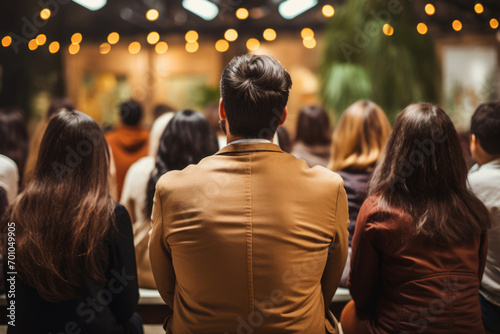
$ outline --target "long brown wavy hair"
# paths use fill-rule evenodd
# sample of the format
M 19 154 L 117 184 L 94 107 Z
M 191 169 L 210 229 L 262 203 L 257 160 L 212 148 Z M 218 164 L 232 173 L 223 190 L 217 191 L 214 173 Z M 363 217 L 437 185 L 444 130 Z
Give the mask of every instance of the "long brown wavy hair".
M 374 172 L 370 185 L 369 195 L 379 195 L 379 204 L 382 208 L 397 207 L 410 214 L 415 222 L 415 232 L 428 237 L 440 243 L 447 244 L 468 239 L 485 231 L 490 223 L 490 216 L 485 206 L 467 187 L 467 169 L 458 135 L 452 122 L 445 112 L 437 106 L 427 103 L 419 103 L 407 106 L 398 116 L 381 158 Z
M 104 269 L 107 263 L 107 255 L 104 241 L 114 224 L 114 202 L 109 193 L 108 182 L 109 150 L 103 134 L 97 123 L 89 116 L 81 112 L 64 110 L 54 115 L 50 120 L 42 140 L 33 178 L 10 207 L 2 224 L 2 229 L 5 234 L 6 222 L 16 222 L 16 267 L 19 277 L 37 290 L 42 298 L 52 303 L 72 299 L 78 296 L 77 290 L 87 279 L 104 280 Z

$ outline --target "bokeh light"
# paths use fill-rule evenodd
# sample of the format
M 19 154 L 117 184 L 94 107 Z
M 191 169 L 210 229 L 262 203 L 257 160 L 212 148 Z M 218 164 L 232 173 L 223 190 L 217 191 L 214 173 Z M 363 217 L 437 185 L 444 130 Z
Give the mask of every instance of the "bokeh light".
M 110 44 L 105 42 L 106 43 L 102 43 L 99 48 L 99 52 L 104 55 L 104 54 L 108 54 L 109 53 L 111 49 L 111 45 Z
M 139 53 L 141 49 L 141 44 L 139 42 L 135 41 L 131 43 L 130 42 L 128 49 L 129 53 L 134 55 Z
M 2 45 L 3 47 L 7 47 L 11 45 L 12 41 L 12 38 L 9 36 L 5 36 L 2 40 Z
M 274 29 L 268 28 L 263 32 L 263 36 L 265 40 L 270 41 L 274 41 L 276 39 L 277 35 L 276 31 Z
M 225 39 L 231 42 L 235 41 L 238 37 L 238 34 L 236 30 L 234 29 L 228 29 L 225 33 L 224 35 Z
M 152 21 L 153 21 L 157 20 L 159 16 L 159 12 L 155 9 L 151 9 L 146 12 L 146 16 L 147 20 Z
M 199 46 L 198 42 L 194 41 L 196 42 L 188 42 L 185 47 L 186 51 L 190 53 L 194 53 L 194 52 L 198 51 L 199 47 Z
M 224 39 L 221 39 L 216 42 L 215 47 L 218 52 L 226 52 L 229 48 L 229 43 L 228 41 Z
M 454 20 L 452 24 L 453 29 L 456 31 L 460 31 L 462 29 L 462 25 L 461 21 L 457 20 Z
M 425 5 L 425 13 L 428 15 L 434 15 L 435 13 L 435 8 L 433 4 L 432 4 L 429 3 Z
M 80 49 L 80 45 L 78 44 L 71 44 L 68 49 L 69 53 L 72 55 L 74 55 L 78 53 Z
M 324 5 L 322 9 L 322 13 L 324 16 L 329 18 L 334 16 L 335 12 L 334 7 L 330 5 Z
M 424 23 L 419 23 L 417 26 L 417 30 L 419 34 L 425 35 L 427 33 L 428 29 L 427 25 Z
M 159 41 L 160 37 L 159 33 L 154 31 L 152 32 L 150 32 L 147 37 L 147 42 L 152 45 L 156 44 Z
M 383 33 L 387 36 L 392 36 L 394 33 L 394 29 L 391 25 L 386 23 L 386 24 L 383 25 L 382 29 Z
M 45 20 L 49 19 L 51 15 L 51 11 L 47 8 L 45 8 L 41 10 L 40 14 L 40 18 L 44 20 Z
M 81 33 L 76 33 L 72 35 L 71 40 L 72 44 L 78 44 L 82 42 L 82 38 L 83 38 Z
M 45 44 L 47 40 L 46 35 L 42 34 L 40 34 L 36 37 L 36 41 L 39 46 L 43 45 Z
M 236 17 L 241 20 L 244 20 L 248 18 L 249 14 L 248 10 L 245 8 L 239 8 L 236 12 Z
M 246 45 L 247 49 L 251 51 L 255 51 L 259 49 L 260 47 L 260 41 L 255 38 L 249 38 L 251 39 L 247 40 Z
M 59 42 L 55 41 L 54 41 L 49 44 L 49 52 L 52 53 L 57 53 L 59 51 L 60 47 L 60 46 Z
M 196 32 L 197 31 L 191 30 L 185 34 L 185 38 L 186 42 L 191 43 L 196 42 L 198 40 L 199 36 L 200 35 Z
M 155 47 L 155 50 L 157 54 L 163 54 L 167 52 L 168 48 L 168 44 L 166 42 L 160 41 L 162 42 L 158 42 Z

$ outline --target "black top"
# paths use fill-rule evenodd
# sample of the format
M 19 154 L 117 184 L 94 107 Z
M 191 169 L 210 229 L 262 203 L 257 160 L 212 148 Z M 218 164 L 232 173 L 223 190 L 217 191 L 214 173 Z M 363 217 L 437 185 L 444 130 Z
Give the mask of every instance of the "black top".
M 135 255 L 132 226 L 129 214 L 123 206 L 117 203 L 115 207 L 115 224 L 116 228 L 107 240 L 109 257 L 108 265 L 105 271 L 106 282 L 99 283 L 89 279 L 81 289 L 81 295 L 78 299 L 55 303 L 44 301 L 34 288 L 26 284 L 16 277 L 16 293 L 15 297 L 16 313 L 15 327 L 9 325 L 8 333 L 48 334 L 63 333 L 97 334 L 132 333 L 136 331 L 129 321 L 135 310 L 139 298 Z
M 348 200 L 349 214 L 349 224 L 348 228 L 349 234 L 349 245 L 350 247 L 355 228 L 356 220 L 361 206 L 366 198 L 368 184 L 371 177 L 371 173 L 372 169 L 370 167 L 370 171 L 366 170 L 357 171 L 351 170 L 342 170 L 337 173 L 342 177 Z

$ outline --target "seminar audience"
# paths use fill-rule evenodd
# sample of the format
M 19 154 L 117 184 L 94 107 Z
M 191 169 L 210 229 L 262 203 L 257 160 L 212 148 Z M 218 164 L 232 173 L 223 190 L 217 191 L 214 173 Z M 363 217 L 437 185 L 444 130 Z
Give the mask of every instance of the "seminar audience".
M 20 187 L 22 182 L 21 178 L 25 168 L 28 151 L 28 138 L 25 121 L 22 109 L 15 107 L 11 107 L 0 109 L 0 154 L 10 158 L 16 164 L 19 176 L 17 178 Z
M 374 102 L 366 100 L 356 102 L 346 109 L 339 120 L 332 136 L 331 158 L 328 167 L 342 177 L 347 195 L 349 208 L 349 256 L 342 277 L 341 286 L 346 287 L 350 266 L 350 248 L 359 210 L 366 197 L 367 187 L 376 163 L 379 159 L 391 129 L 390 124 L 383 110 Z
M 149 246 L 152 269 L 160 293 L 169 308 L 165 325 L 167 333 L 307 333 L 314 334 L 335 333 L 338 325 L 328 307 L 340 280 L 347 254 L 347 234 L 348 216 L 347 200 L 340 176 L 324 168 L 309 168 L 304 161 L 285 153 L 271 141 L 275 133 L 269 128 L 281 126 L 287 118 L 287 101 L 292 81 L 286 70 L 271 56 L 246 55 L 235 57 L 222 72 L 220 115 L 229 144 L 216 154 L 180 171 L 169 171 L 157 181 L 152 217 L 153 227 Z M 181 169 L 168 163 L 162 170 Z M 171 153 L 172 158 L 184 152 Z
M 134 311 L 138 301 L 138 293 L 132 229 L 129 216 L 124 207 L 114 202 L 108 188 L 109 158 L 108 146 L 97 123 L 87 115 L 76 111 L 61 111 L 51 118 L 41 142 L 39 155 L 32 180 L 14 202 L 2 223 L 2 232 L 6 234 L 8 222 L 15 222 L 16 244 L 16 326 L 9 326 L 8 333 L 60 333 L 69 331 L 87 333 L 142 333 L 142 325 L 139 316 Z M 75 153 L 70 155 L 68 147 Z
M 492 333 L 500 333 L 500 101 L 494 101 L 480 105 L 472 116 L 471 127 L 471 152 L 477 164 L 473 166 L 469 173 L 469 183 L 472 190 L 489 210 L 492 220 L 492 225 L 488 231 L 488 250 L 484 274 L 479 291 L 479 298 L 481 306 L 483 322 L 486 329 Z
M 30 140 L 29 146 L 29 150 L 25 168 L 24 172 L 23 181 L 23 185 L 27 184 L 33 175 L 39 152 L 40 145 L 41 141 L 46 129 L 50 118 L 56 113 L 64 109 L 70 111 L 75 110 L 74 106 L 68 98 L 62 97 L 60 98 L 55 98 L 52 100 L 46 113 L 37 125 L 33 135 Z
M 330 145 L 331 141 L 330 122 L 329 118 L 325 110 L 319 106 L 308 106 L 301 109 L 299 114 L 296 133 L 295 142 L 291 154 L 306 161 L 309 167 L 313 167 L 317 165 L 327 167 L 330 157 Z
M 117 198 L 121 198 L 124 180 L 128 169 L 135 162 L 148 154 L 148 145 L 149 131 L 142 129 L 140 123 L 143 116 L 142 108 L 138 102 L 131 100 L 120 104 L 120 125 L 115 129 L 106 134 L 106 139 L 110 145 L 116 168 L 116 176 Z
M 468 189 L 466 167 L 457 133 L 451 121 L 444 111 L 438 107 L 427 103 L 420 103 L 409 106 L 402 111 L 397 119 L 383 155 L 375 170 L 369 188 L 369 196 L 360 209 L 352 243 L 351 271 L 348 284 L 353 300 L 344 309 L 341 320 L 345 334 L 380 333 L 484 333 L 478 296 L 478 292 L 486 260 L 486 231 L 490 221 L 488 211 L 478 198 Z

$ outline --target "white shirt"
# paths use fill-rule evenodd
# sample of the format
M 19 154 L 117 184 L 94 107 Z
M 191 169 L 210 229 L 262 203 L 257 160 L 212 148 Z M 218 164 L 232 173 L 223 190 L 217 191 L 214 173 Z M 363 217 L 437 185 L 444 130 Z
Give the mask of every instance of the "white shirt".
M 470 169 L 468 178 L 471 189 L 479 199 L 483 202 L 490 212 L 492 219 L 492 224 L 488 232 L 488 251 L 485 270 L 481 284 L 480 292 L 483 297 L 494 304 L 500 306 L 500 159 L 497 159 L 480 166 L 476 164 Z
M 0 185 L 5 191 L 7 196 L 7 200 L 10 205 L 17 195 L 18 191 L 18 186 L 19 178 L 18 169 L 16 163 L 12 160 L 6 156 L 0 154 Z

